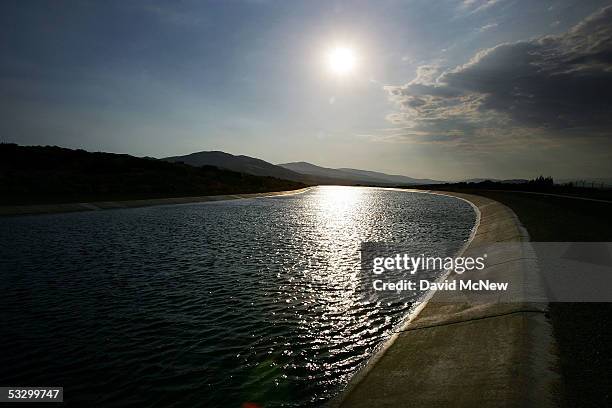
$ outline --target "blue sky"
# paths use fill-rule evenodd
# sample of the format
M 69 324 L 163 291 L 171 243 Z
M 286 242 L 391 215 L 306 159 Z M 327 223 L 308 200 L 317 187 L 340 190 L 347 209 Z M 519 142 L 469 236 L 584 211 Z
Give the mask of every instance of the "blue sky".
M 302 160 L 330 167 L 354 167 L 420 177 L 451 179 L 474 177 L 531 177 L 546 173 L 558 177 L 611 177 L 610 98 L 597 94 L 611 88 L 609 48 L 599 40 L 609 38 L 611 29 L 605 29 L 612 12 L 604 8 L 609 1 L 522 1 L 500 0 L 410 1 L 179 1 L 31 1 L 3 1 L 0 7 L 0 95 L 0 129 L 2 140 L 26 144 L 53 144 L 68 147 L 162 157 L 204 150 L 219 150 L 258 157 L 276 163 Z M 325 52 L 336 44 L 352 48 L 358 59 L 356 71 L 345 77 L 332 76 L 325 65 Z M 573 106 L 557 101 L 576 101 Z

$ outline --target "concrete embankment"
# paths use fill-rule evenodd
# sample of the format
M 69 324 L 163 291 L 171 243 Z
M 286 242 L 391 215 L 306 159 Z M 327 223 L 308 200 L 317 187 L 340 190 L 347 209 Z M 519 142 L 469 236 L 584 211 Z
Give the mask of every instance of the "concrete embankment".
M 385 346 L 352 381 L 347 388 L 331 405 L 345 407 L 520 407 L 528 406 L 547 407 L 558 405 L 557 397 L 559 378 L 557 371 L 557 356 L 551 325 L 546 315 L 548 306 L 543 297 L 537 301 L 538 283 L 537 263 L 528 243 L 528 235 L 510 208 L 488 198 L 458 193 L 443 193 L 470 201 L 479 213 L 479 221 L 463 256 L 482 256 L 483 252 L 488 252 L 488 260 L 485 268 L 470 278 L 509 282 L 512 294 L 505 294 L 505 300 L 465 296 L 458 292 L 440 291 L 430 293 L 430 297 L 393 336 Z M 451 280 L 459 275 L 452 272 L 446 278 Z
M 295 194 L 307 191 L 310 187 L 300 189 L 287 191 L 259 193 L 224 195 L 166 198 L 135 200 L 92 202 L 90 203 L 77 203 L 26 205 L 18 205 L 0 206 L 0 216 L 14 215 L 43 214 L 69 212 L 102 210 L 109 209 L 132 208 L 163 205 L 195 203 L 200 202 L 220 201 L 247 198 L 252 198 Z

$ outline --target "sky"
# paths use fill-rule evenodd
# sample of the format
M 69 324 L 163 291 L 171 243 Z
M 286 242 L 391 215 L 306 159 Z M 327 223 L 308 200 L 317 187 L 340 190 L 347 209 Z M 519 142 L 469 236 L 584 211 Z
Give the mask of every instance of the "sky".
M 322 1 L 260 0 L 178 1 L 69 1 L 5 0 L 0 3 L 0 140 L 27 145 L 48 145 L 158 157 L 172 156 L 210 149 L 257 157 L 273 163 L 304 161 L 328 167 L 351 167 L 416 177 L 452 180 L 481 177 L 502 178 L 532 178 L 541 174 L 561 178 L 612 178 L 612 2 L 600 1 L 431 0 Z M 329 52 L 339 47 L 350 51 L 355 67 L 341 74 L 330 69 Z

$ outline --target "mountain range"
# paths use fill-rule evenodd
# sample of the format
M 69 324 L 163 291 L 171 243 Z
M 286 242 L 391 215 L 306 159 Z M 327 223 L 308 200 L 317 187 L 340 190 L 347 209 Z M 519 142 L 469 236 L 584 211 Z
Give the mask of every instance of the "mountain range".
M 298 181 L 304 181 L 304 175 L 295 172 L 259 159 L 242 155 L 234 155 L 220 151 L 203 151 L 181 156 L 175 156 L 161 159 L 165 161 L 177 163 L 181 162 L 185 164 L 197 167 L 208 165 L 231 170 L 243 173 L 261 176 L 269 176 L 287 180 Z
M 507 184 L 522 184 L 528 182 L 528 180 L 526 179 L 506 179 L 486 178 L 472 178 L 474 179 L 470 179 L 460 180 L 460 182 L 469 183 L 480 183 L 488 181 L 493 182 L 495 182 Z
M 317 177 L 325 177 L 346 180 L 353 183 L 382 184 L 385 185 L 406 185 L 429 184 L 435 184 L 442 183 L 441 181 L 425 179 L 417 179 L 401 175 L 392 175 L 384 173 L 350 168 L 340 168 L 336 169 L 317 166 L 307 162 L 291 162 L 277 165 L 298 173 L 305 174 Z
M 313 184 L 333 184 L 354 185 L 358 184 L 377 185 L 402 185 L 435 184 L 442 183 L 441 181 L 422 179 L 417 179 L 400 175 L 391 175 L 379 172 L 346 168 L 333 169 L 319 166 L 305 162 L 297 162 L 275 165 L 260 159 L 242 155 L 234 155 L 219 151 L 203 151 L 181 156 L 165 157 L 165 161 L 177 163 L 181 162 L 185 164 L 198 167 L 205 165 L 209 165 L 238 172 L 260 176 L 269 176 L 287 180 Z

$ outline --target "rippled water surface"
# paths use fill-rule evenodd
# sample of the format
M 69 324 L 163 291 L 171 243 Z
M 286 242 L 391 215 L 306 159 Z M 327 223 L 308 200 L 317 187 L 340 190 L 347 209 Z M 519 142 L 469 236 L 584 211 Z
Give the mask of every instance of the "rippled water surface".
M 0 385 L 63 386 L 67 405 L 218 407 L 238 407 L 249 401 L 264 407 L 318 407 L 340 390 L 407 313 L 414 298 L 382 303 L 368 300 L 360 294 L 360 244 L 367 241 L 414 244 L 436 249 L 454 241 L 454 252 L 467 239 L 476 217 L 469 204 L 450 197 L 367 188 L 319 187 L 302 194 L 281 197 L 107 211 L 20 217 L 0 219 L 0 296 L 2 327 L 0 366 Z

